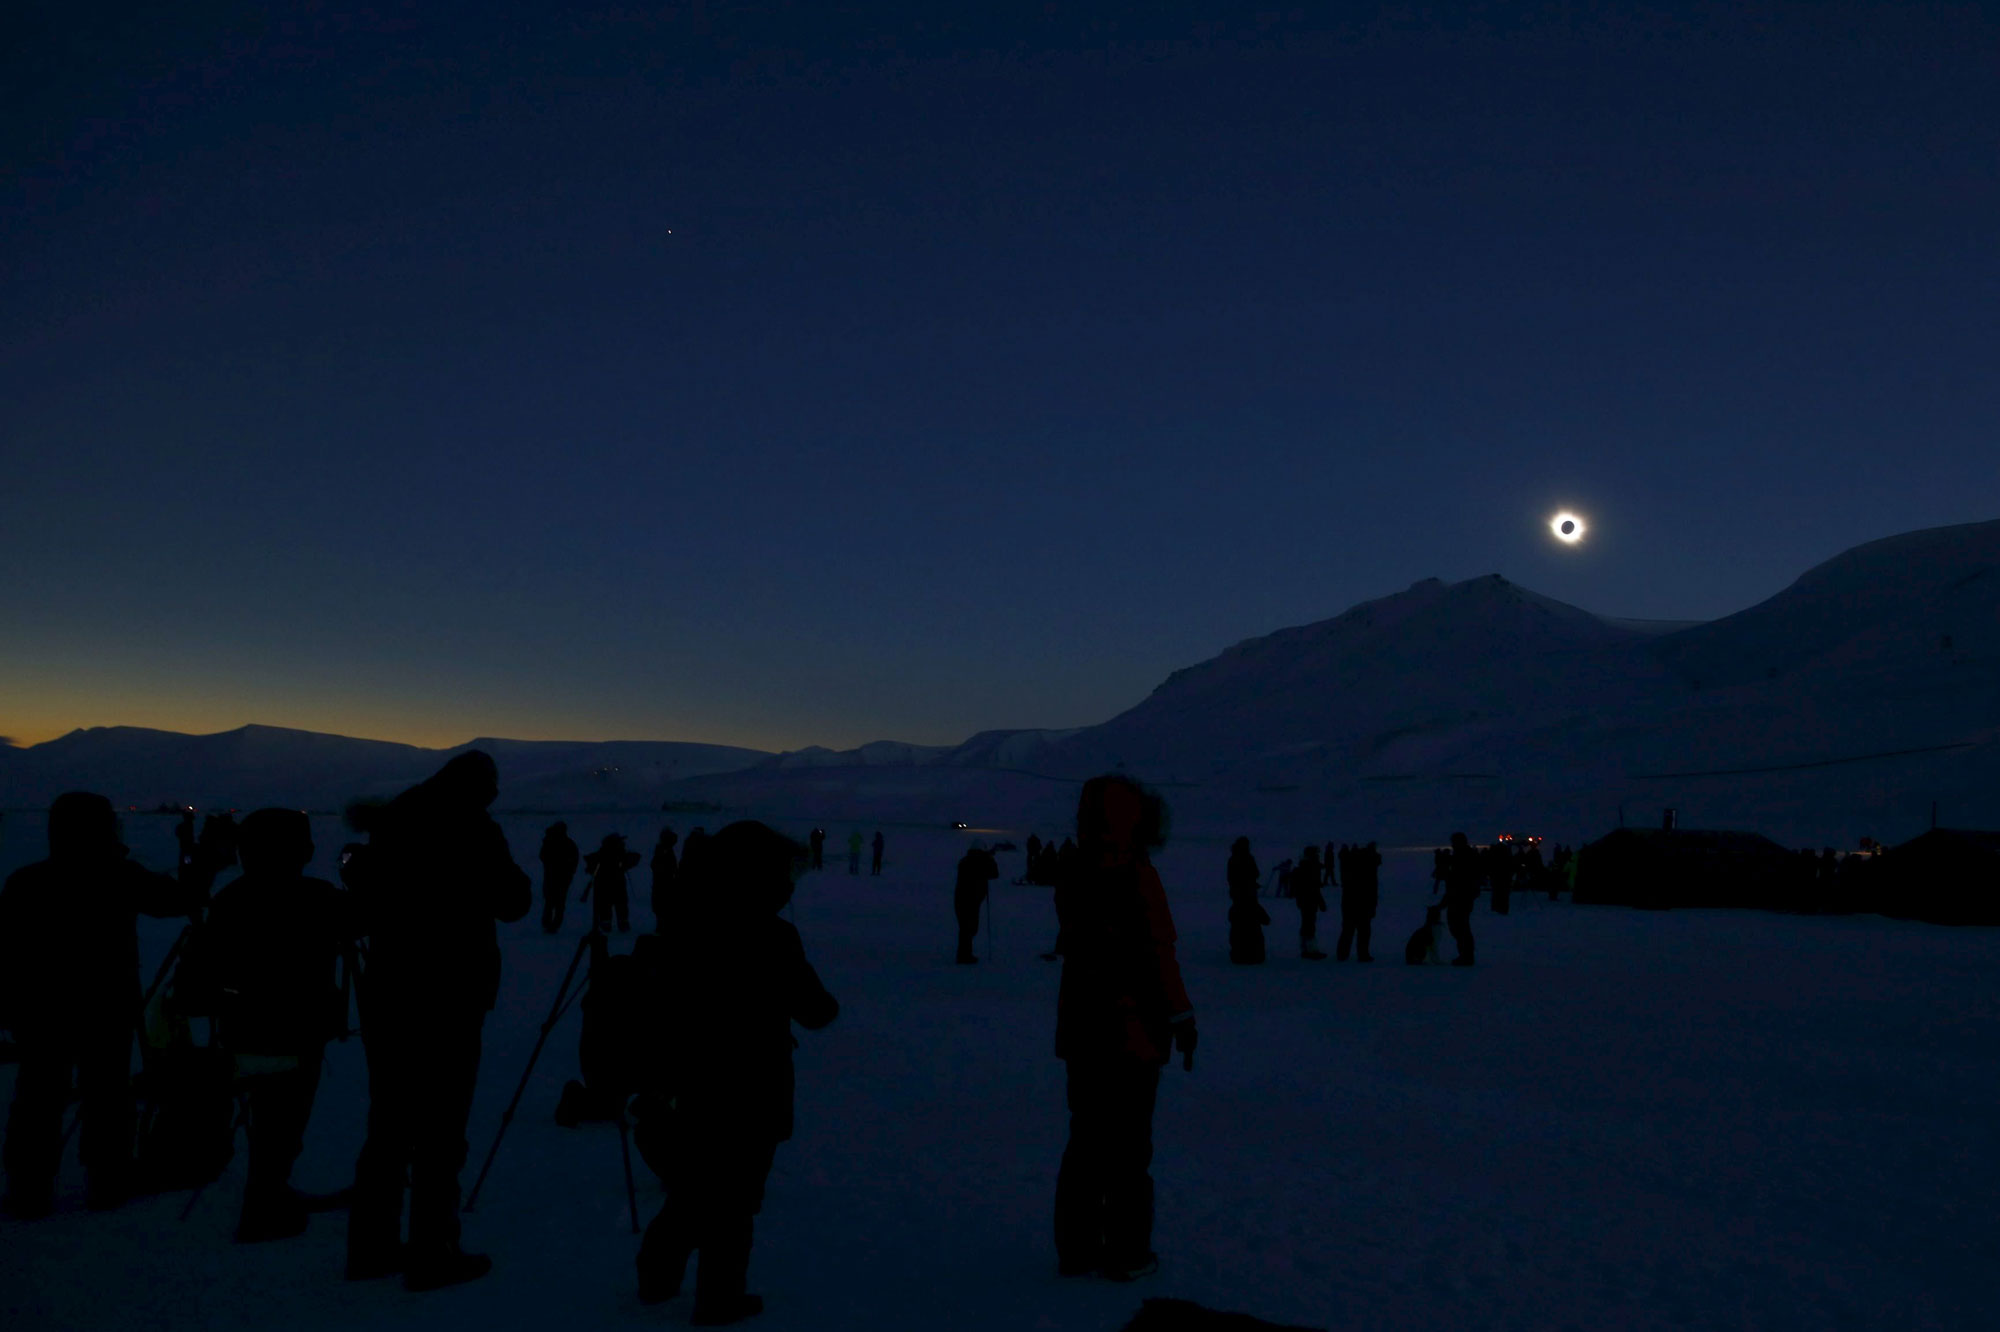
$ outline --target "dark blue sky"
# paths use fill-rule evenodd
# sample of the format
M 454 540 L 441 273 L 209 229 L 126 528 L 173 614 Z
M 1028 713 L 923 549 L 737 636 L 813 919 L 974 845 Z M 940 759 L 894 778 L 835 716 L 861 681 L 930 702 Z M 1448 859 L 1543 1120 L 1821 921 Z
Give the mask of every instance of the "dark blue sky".
M 1493 573 L 1607 614 L 1694 619 L 1741 609 L 1847 545 L 1916 527 L 2000 516 L 2000 17 L 1985 5 L 1305 6 L 1244 22 L 1247 6 L 1040 7 L 705 5 L 550 10 L 491 3 L 10 7 L 0 39 L 0 451 L 0 731 L 28 741 L 92 723 L 219 729 L 252 720 L 440 743 L 476 735 L 706 739 L 783 747 L 1098 721 L 1222 646 L 1435 576 Z M 1555 548 L 1543 521 L 1566 504 L 1593 521 L 1583 548 Z

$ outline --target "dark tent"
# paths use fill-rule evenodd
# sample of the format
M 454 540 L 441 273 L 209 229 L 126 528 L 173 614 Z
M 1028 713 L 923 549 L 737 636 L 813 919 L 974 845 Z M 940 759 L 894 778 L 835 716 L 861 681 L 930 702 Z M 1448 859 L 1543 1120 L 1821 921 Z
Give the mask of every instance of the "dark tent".
M 1869 908 L 1892 917 L 1958 925 L 2000 925 L 2000 831 L 1934 828 L 1888 851 L 1873 868 L 1867 900 Z
M 1732 831 L 1620 828 L 1579 849 L 1574 894 L 1576 903 L 1649 907 L 1733 907 L 1795 909 L 1800 905 L 1799 862 L 1793 853 L 1760 834 Z

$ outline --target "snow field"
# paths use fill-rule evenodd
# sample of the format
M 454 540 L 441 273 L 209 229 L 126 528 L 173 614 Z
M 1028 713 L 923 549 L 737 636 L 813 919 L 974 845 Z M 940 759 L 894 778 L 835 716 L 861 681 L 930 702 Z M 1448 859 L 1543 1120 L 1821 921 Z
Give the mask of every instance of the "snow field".
M 1988 1214 L 2000 1177 L 1995 1125 L 2000 1016 L 1994 933 L 1886 921 L 1572 907 L 1517 893 L 1510 918 L 1479 909 L 1480 968 L 1405 968 L 1400 951 L 1429 894 L 1427 849 L 1388 855 L 1373 965 L 1298 960 L 1293 905 L 1271 900 L 1270 964 L 1236 969 L 1226 959 L 1225 841 L 1178 841 L 1160 856 L 1203 1037 L 1193 1074 L 1165 1070 L 1156 1125 L 1159 1276 L 1131 1287 L 1056 1278 L 1047 1221 L 1064 1129 L 1062 1067 L 1050 1054 L 1058 966 L 1037 959 L 1055 934 L 1047 890 L 1009 885 L 1021 858 L 1007 854 L 979 967 L 952 967 L 951 869 L 968 834 L 890 827 L 886 875 L 847 877 L 843 853 L 801 884 L 795 914 L 809 954 L 844 1008 L 834 1027 L 801 1035 L 797 1138 L 780 1150 L 759 1232 L 751 1285 L 769 1300 L 760 1328 L 1114 1329 L 1151 1293 L 1327 1327 L 1586 1329 L 1983 1327 L 1998 1244 Z M 81 1210 L 81 1172 L 68 1160 L 59 1215 L 30 1227 L 0 1220 L 0 1322 L 9 1328 L 193 1328 L 681 1326 L 689 1303 L 639 1307 L 615 1131 L 553 1125 L 554 1098 L 574 1069 L 578 1014 L 568 1015 L 543 1054 L 465 1238 L 497 1261 L 487 1281 L 426 1296 L 340 1280 L 342 1219 L 321 1216 L 298 1241 L 240 1249 L 230 1243 L 243 1157 L 193 1205 L 176 1193 L 99 1217 Z M 469 1187 L 581 932 L 574 892 L 565 935 L 550 940 L 530 918 L 502 930 L 508 965 L 472 1119 Z M 348 1178 L 366 1110 L 360 1048 L 333 1046 L 297 1183 L 331 1189 Z M 615 826 L 648 850 L 657 816 L 570 818 L 585 849 Z M 171 821 L 130 819 L 127 837 L 146 864 L 171 863 Z M 39 856 L 39 828 L 9 817 L 0 870 Z M 530 864 L 544 819 L 504 818 L 517 860 Z M 344 838 L 335 820 L 315 820 L 324 875 Z M 147 922 L 142 937 L 152 959 L 172 940 L 172 924 Z M 659 1188 L 638 1165 L 642 1222 L 658 1206 Z M 1257 844 L 1266 868 L 1298 847 Z M 1330 952 L 1338 913 L 1321 919 L 1320 941 Z M 650 924 L 639 874 L 634 917 Z

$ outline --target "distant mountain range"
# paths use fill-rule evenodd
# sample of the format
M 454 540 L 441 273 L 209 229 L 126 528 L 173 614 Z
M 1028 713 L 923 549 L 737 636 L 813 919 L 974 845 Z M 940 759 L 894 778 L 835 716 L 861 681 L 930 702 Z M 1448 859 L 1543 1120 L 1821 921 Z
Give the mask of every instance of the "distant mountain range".
M 1119 767 L 1166 786 L 1182 805 L 1220 825 L 1317 816 L 1424 835 L 1440 819 L 1604 823 L 1625 805 L 1680 804 L 1692 817 L 1739 825 L 1772 822 L 1814 838 L 1917 819 L 1932 799 L 1950 802 L 1953 821 L 2000 823 L 2000 521 L 1918 531 L 1859 546 L 1811 570 L 1770 600 L 1715 622 L 1682 624 L 1604 618 L 1491 576 L 1449 584 L 1429 579 L 1326 620 L 1247 640 L 1170 676 L 1134 708 L 1086 729 L 983 732 L 954 747 L 880 742 L 845 751 L 812 748 L 785 753 L 661 742 L 470 741 L 500 757 L 507 808 L 651 808 L 675 800 L 814 817 L 935 818 L 948 813 L 1021 820 L 1055 819 L 1081 777 Z M 35 806 L 70 786 L 104 790 L 125 805 L 283 803 L 330 809 L 356 794 L 389 792 L 426 774 L 453 752 L 253 726 L 211 737 L 99 727 L 25 749 L 0 749 L 0 803 Z
M 661 790 L 677 780 L 741 768 L 773 757 L 764 751 L 717 745 L 641 741 L 575 742 L 480 738 L 452 748 L 437 749 L 250 724 L 218 735 L 196 735 L 129 727 L 88 728 L 27 748 L 0 748 L 0 805 L 40 807 L 65 789 L 103 791 L 124 807 L 187 804 L 206 809 L 270 805 L 333 810 L 358 796 L 388 795 L 432 773 L 454 754 L 476 747 L 494 754 L 502 769 L 508 808 L 572 807 L 582 793 L 591 803 L 622 807 L 658 807 Z

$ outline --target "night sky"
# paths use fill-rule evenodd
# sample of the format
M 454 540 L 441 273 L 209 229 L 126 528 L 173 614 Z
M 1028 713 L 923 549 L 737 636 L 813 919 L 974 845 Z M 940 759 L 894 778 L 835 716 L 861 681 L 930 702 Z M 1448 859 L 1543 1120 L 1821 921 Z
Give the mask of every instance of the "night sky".
M 26 743 L 87 724 L 218 730 L 253 721 L 439 744 L 477 736 L 691 739 L 783 747 L 889 738 L 948 743 L 984 727 L 1087 724 L 1131 705 L 1175 666 L 1423 579 L 1495 573 L 1608 615 L 1701 619 L 1744 608 L 1848 545 L 1918 527 L 2000 517 L 2000 12 L 1983 5 L 1446 6 L 1192 7 L 845 5 L 515 6 L 482 4 L 7 6 L 0 71 L 0 731 Z M 1546 520 L 1568 506 L 1591 523 L 1574 549 L 1553 542 Z

